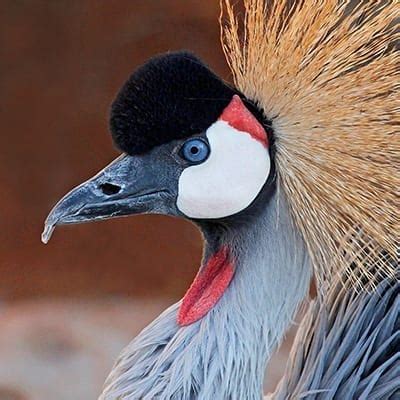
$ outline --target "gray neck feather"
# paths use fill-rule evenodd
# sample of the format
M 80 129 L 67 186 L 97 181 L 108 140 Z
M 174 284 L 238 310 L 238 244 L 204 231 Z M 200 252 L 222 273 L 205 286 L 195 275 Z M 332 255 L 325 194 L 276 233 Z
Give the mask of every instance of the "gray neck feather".
M 103 400 L 120 399 L 175 399 L 184 400 L 261 399 L 263 379 L 266 365 L 271 353 L 276 347 L 291 322 L 297 307 L 307 293 L 311 272 L 310 264 L 304 244 L 292 223 L 284 196 L 277 191 L 257 217 L 232 229 L 226 228 L 219 239 L 221 244 L 227 244 L 236 260 L 235 276 L 223 296 L 212 310 L 202 320 L 185 327 L 179 327 L 175 320 L 180 303 L 171 306 L 133 340 L 122 353 L 106 382 L 105 390 L 99 398 Z

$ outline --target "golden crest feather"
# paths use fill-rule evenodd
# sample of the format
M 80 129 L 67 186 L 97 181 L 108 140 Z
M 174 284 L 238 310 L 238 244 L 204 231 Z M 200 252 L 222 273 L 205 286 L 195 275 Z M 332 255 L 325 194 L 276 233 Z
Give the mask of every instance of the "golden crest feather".
M 399 31 L 395 24 L 400 12 L 400 2 L 317 0 L 243 0 L 244 10 L 243 22 L 237 19 L 233 0 L 222 0 L 221 26 L 223 47 L 237 88 L 258 105 L 272 122 L 275 135 L 276 159 L 280 188 L 286 192 L 294 218 L 308 246 L 320 288 L 336 277 L 348 277 L 347 281 L 362 287 L 364 279 L 372 277 L 376 271 L 382 276 L 392 275 L 399 243 L 400 140 L 399 135 L 399 78 L 400 62 L 398 49 Z

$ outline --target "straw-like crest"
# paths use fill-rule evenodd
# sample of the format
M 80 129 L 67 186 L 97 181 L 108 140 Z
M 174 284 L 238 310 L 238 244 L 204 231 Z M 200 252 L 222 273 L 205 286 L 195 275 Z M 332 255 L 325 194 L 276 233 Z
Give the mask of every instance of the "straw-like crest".
M 399 108 L 399 53 L 396 46 L 400 34 L 395 23 L 400 11 L 398 1 L 287 0 L 243 0 L 245 14 L 237 13 L 231 0 L 222 0 L 221 26 L 223 47 L 237 86 L 248 98 L 254 100 L 272 122 L 275 134 L 276 158 L 280 186 L 287 194 L 294 218 L 308 245 L 319 284 L 322 285 L 345 272 L 351 283 L 362 286 L 363 280 L 372 276 L 372 270 L 384 276 L 392 273 L 400 229 L 399 216 L 400 161 Z M 243 14 L 243 23 L 236 17 Z

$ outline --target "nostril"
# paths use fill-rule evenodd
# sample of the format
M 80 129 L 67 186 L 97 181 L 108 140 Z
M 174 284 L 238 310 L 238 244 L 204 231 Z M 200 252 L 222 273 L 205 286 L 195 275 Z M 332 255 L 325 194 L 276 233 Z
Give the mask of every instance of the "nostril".
M 118 193 L 121 189 L 121 187 L 113 184 L 108 183 L 104 183 L 100 185 L 99 186 L 100 190 L 106 195 L 113 195 Z

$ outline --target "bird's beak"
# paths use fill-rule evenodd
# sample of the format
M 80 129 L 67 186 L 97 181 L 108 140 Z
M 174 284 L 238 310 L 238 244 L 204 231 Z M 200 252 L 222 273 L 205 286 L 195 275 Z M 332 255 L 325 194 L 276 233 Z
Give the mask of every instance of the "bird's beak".
M 58 202 L 47 217 L 42 237 L 44 243 L 48 242 L 56 225 L 63 224 L 70 224 L 96 220 L 101 220 L 125 215 L 151 213 L 167 213 L 168 193 L 160 181 L 160 170 L 154 167 L 145 156 L 134 156 L 122 155 L 92 178 L 73 189 Z

